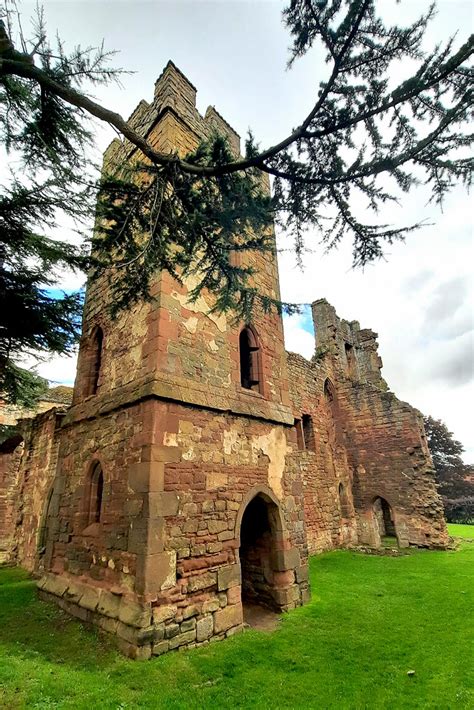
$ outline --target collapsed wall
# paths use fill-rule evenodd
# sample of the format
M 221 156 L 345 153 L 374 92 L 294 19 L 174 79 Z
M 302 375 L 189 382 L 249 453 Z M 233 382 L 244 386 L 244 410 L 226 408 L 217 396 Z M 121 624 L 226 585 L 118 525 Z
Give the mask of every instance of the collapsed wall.
M 376 336 L 371 330 L 361 329 L 356 321 L 350 323 L 338 318 L 334 308 L 324 300 L 313 303 L 312 310 L 316 336 L 316 353 L 311 362 L 290 352 L 288 361 L 295 417 L 305 426 L 310 444 L 301 448 L 301 471 L 305 495 L 305 515 L 309 551 L 313 552 L 341 545 L 364 545 L 380 547 L 385 536 L 394 536 L 401 547 L 412 545 L 444 548 L 448 539 L 441 500 L 436 488 L 434 471 L 425 436 L 421 414 L 409 405 L 400 401 L 390 392 L 380 373 L 382 362 L 378 354 Z

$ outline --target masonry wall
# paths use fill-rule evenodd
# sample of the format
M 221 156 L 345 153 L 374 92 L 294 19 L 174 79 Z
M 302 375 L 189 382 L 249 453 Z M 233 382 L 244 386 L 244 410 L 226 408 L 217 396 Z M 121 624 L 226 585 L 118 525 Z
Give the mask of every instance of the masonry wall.
M 88 285 L 73 405 L 62 419 L 52 412 L 36 418 L 25 432 L 25 453 L 3 467 L 0 509 L 15 532 L 5 538 L 20 564 L 44 572 L 39 584 L 40 595 L 115 636 L 123 652 L 139 659 L 229 636 L 242 628 L 243 603 L 256 602 L 278 611 L 290 610 L 309 599 L 307 555 L 340 546 L 382 545 L 374 502 L 383 498 L 392 511 L 399 544 L 445 545 L 446 531 L 418 413 L 389 393 L 381 374 L 375 333 L 339 319 L 327 301 L 313 303 L 317 351 L 311 362 L 284 350 L 281 316 L 257 312 L 251 326 L 257 378 L 255 389 L 248 389 L 241 377 L 240 333 L 245 324 L 209 312 L 213 302 L 207 293 L 192 303 L 188 295 L 194 283 L 178 284 L 164 272 L 154 279 L 151 303 L 139 304 L 112 320 L 109 314 L 111 295 L 105 279 Z M 130 120 L 158 149 L 186 153 L 216 127 L 227 134 L 237 156 L 240 138 L 213 108 L 200 117 L 195 104 L 195 87 L 170 63 L 156 83 L 154 101 L 140 103 Z M 251 256 L 261 291 L 276 297 L 279 292 L 276 253 Z M 135 149 L 126 142 L 114 141 L 106 152 L 105 163 L 136 159 Z
M 59 471 L 53 496 L 59 495 L 49 517 L 48 568 L 53 573 L 44 577 L 41 587 L 44 597 L 56 597 L 71 612 L 117 634 L 122 649 L 131 655 L 145 656 L 181 646 L 207 642 L 212 637 L 223 637 L 242 627 L 241 561 L 239 557 L 241 522 L 246 506 L 255 495 L 260 496 L 274 517 L 268 558 L 261 582 L 265 587 L 268 603 L 281 611 L 292 608 L 308 599 L 307 547 L 304 525 L 302 484 L 296 468 L 285 470 L 285 458 L 292 456 L 291 427 L 152 399 L 123 411 L 111 413 L 93 421 L 67 422 L 62 433 Z M 103 511 L 100 523 L 84 526 L 82 508 L 88 467 L 98 459 L 105 476 Z
M 448 541 L 441 500 L 436 488 L 433 468 L 427 445 L 420 413 L 391 394 L 381 375 L 382 362 L 378 353 L 376 334 L 369 330 L 361 330 L 357 322 L 340 321 L 331 305 L 322 300 L 312 304 L 316 336 L 316 355 L 310 363 L 298 355 L 289 354 L 290 383 L 296 383 L 291 393 L 296 419 L 304 412 L 312 416 L 315 430 L 314 444 L 316 455 L 308 451 L 301 452 L 308 545 L 310 552 L 326 549 L 339 544 L 381 546 L 381 539 L 374 510 L 375 499 L 383 498 L 391 508 L 399 546 L 417 545 L 431 547 L 445 547 Z
M 324 384 L 327 377 L 327 369 L 322 361 L 316 360 L 309 362 L 301 356 L 293 353 L 288 353 L 289 380 L 292 385 L 291 394 L 295 419 L 301 421 L 303 415 L 309 415 L 312 421 L 313 437 L 306 444 L 304 448 L 298 447 L 296 433 L 294 432 L 296 464 L 299 470 L 304 491 L 304 507 L 308 548 L 313 553 L 357 543 L 357 526 L 352 498 L 353 480 L 353 465 L 346 449 L 346 429 L 344 420 L 339 410 L 334 411 L 324 395 Z M 343 507 L 339 491 L 340 483 L 344 486 L 349 504 Z
M 63 415 L 61 410 L 51 409 L 31 419 L 21 420 L 18 427 L 21 432 L 21 440 L 13 451 L 0 454 L 0 501 L 1 540 L 0 545 L 3 561 L 14 562 L 28 570 L 38 572 L 42 567 L 42 559 L 45 536 L 44 525 L 57 465 L 59 439 L 58 432 Z
M 17 510 L 19 487 L 19 479 L 20 465 L 24 449 L 23 440 L 19 436 L 12 441 L 7 441 L 2 447 L 0 454 L 0 563 L 13 563 L 16 557 L 15 534 L 18 517 Z

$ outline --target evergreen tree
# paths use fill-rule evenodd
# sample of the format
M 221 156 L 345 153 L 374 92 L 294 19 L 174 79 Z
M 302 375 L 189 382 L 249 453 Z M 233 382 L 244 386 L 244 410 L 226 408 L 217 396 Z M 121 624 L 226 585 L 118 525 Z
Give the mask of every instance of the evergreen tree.
M 439 491 L 443 499 L 447 519 L 451 522 L 474 522 L 474 467 L 464 464 L 461 454 L 465 451 L 463 445 L 455 439 L 444 423 L 429 416 L 424 416 L 424 423 L 427 439 L 435 470 Z
M 10 21 L 0 33 L 0 122 L 5 148 L 21 152 L 28 173 L 12 191 L 23 190 L 33 198 L 40 194 L 77 216 L 78 210 L 87 213 L 93 199 L 93 183 L 84 184 L 84 152 L 91 138 L 86 113 L 110 124 L 142 152 L 143 160 L 132 168 L 124 163 L 101 177 L 95 246 L 91 262 L 67 245 L 50 246 L 47 261 L 39 250 L 34 256 L 42 274 L 50 275 L 56 264 L 91 268 L 91 276 L 109 273 L 116 294 L 115 307 L 125 307 L 148 294 L 150 278 L 157 269 L 166 269 L 180 280 L 190 274 L 198 277 L 193 297 L 205 288 L 216 295 L 215 310 L 232 309 L 237 317 L 249 318 L 255 308 L 281 308 L 285 305 L 261 295 L 252 283 L 251 270 L 237 265 L 231 256 L 234 251 L 272 249 L 268 228 L 274 218 L 293 236 L 296 252 L 302 258 L 307 228 L 314 227 L 328 247 L 334 247 L 346 236 L 352 237 L 354 265 L 362 265 L 383 255 L 383 248 L 420 226 L 393 227 L 363 219 L 353 206 L 363 201 L 365 214 L 374 214 L 421 179 L 432 188 L 432 199 L 438 203 L 457 180 L 470 184 L 473 159 L 464 155 L 473 138 L 465 129 L 473 108 L 471 58 L 474 44 L 472 37 L 455 50 L 454 39 L 425 52 L 422 39 L 435 11 L 433 6 L 411 26 L 386 25 L 376 11 L 384 4 L 375 0 L 292 0 L 283 15 L 292 38 L 290 65 L 319 42 L 326 52 L 327 77 L 315 87 L 315 104 L 299 126 L 276 145 L 263 150 L 249 134 L 244 157 L 232 155 L 226 141 L 217 135 L 186 157 L 158 152 L 117 113 L 98 104 L 86 95 L 87 82 L 111 82 L 118 74 L 106 67 L 107 53 L 79 48 L 67 56 L 61 44 L 52 50 L 40 16 L 33 39 L 15 46 L 12 13 L 5 16 Z M 73 326 L 77 303 L 65 297 L 54 307 L 56 336 L 49 344 L 42 328 L 51 316 L 39 305 L 45 321 L 37 320 L 44 347 L 67 351 L 78 332 Z M 390 80 L 399 65 L 408 59 L 416 66 L 411 76 L 397 86 Z M 261 172 L 274 176 L 274 193 L 271 201 L 261 188 Z M 11 278 L 12 264 L 1 256 L 6 281 Z M 43 221 L 53 217 L 44 204 L 38 208 Z M 4 324 L 1 336 L 8 344 L 10 323 Z M 17 266 L 28 269 L 26 256 L 20 255 Z M 48 244 L 43 234 L 29 244 Z M 8 235 L 6 250 L 16 247 Z M 10 345 L 4 360 L 15 352 Z M 36 289 L 46 282 L 35 280 Z M 36 182 L 46 173 L 46 182 Z
M 81 293 L 65 294 L 56 287 L 59 269 L 84 270 L 88 265 L 86 246 L 76 246 L 49 236 L 62 215 L 80 222 L 91 218 L 95 201 L 96 184 L 87 181 L 88 165 L 86 150 L 92 143 L 92 137 L 81 111 L 65 104 L 53 93 L 39 86 L 32 91 L 31 83 L 2 73 L 1 64 L 5 56 L 32 65 L 34 55 L 28 55 L 24 43 L 21 52 L 15 51 L 4 26 L 0 23 L 0 140 L 13 165 L 8 173 L 1 176 L 4 181 L 0 188 L 0 391 L 2 399 L 30 408 L 48 387 L 44 379 L 20 366 L 25 355 L 69 354 L 79 338 L 82 301 Z M 35 60 L 39 62 L 41 70 L 63 84 L 74 83 L 85 77 L 94 81 L 113 78 L 114 74 L 101 76 L 101 63 L 107 58 L 78 50 L 68 57 L 60 44 L 56 55 L 47 43 L 43 19 L 40 13 L 36 29 Z

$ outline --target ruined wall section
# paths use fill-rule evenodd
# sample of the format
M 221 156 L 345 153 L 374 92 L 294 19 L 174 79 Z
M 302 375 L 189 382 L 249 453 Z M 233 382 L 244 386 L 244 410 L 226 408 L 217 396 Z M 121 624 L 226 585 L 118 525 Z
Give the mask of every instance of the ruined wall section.
M 298 425 L 292 430 L 293 465 L 299 473 L 304 493 L 304 508 L 308 549 L 313 553 L 357 543 L 357 526 L 352 498 L 353 476 L 353 464 L 347 450 L 347 428 L 344 416 L 335 400 L 329 401 L 325 393 L 325 380 L 334 374 L 327 357 L 317 357 L 310 361 L 294 353 L 288 353 L 288 366 L 294 417 Z M 303 418 L 311 417 L 305 431 L 301 429 Z
M 0 530 L 2 531 L 0 541 L 0 551 L 3 561 L 14 562 L 31 571 L 38 571 L 42 566 L 44 528 L 51 491 L 57 466 L 59 441 L 58 432 L 64 413 L 57 409 L 51 409 L 31 419 L 20 420 L 18 428 L 21 433 L 21 443 L 11 452 L 0 454 Z
M 401 546 L 424 545 L 432 547 L 445 546 L 448 540 L 441 501 L 436 488 L 433 468 L 427 445 L 420 413 L 409 405 L 400 401 L 390 392 L 380 373 L 382 363 L 377 350 L 376 334 L 369 330 L 361 330 L 357 322 L 349 323 L 338 318 L 333 307 L 323 300 L 313 303 L 313 317 L 315 325 L 317 349 L 320 356 L 320 369 L 334 385 L 333 410 L 342 430 L 352 484 L 352 495 L 358 521 L 358 542 L 376 547 L 380 545 L 380 537 L 374 517 L 373 506 L 375 498 L 380 497 L 386 500 L 392 510 L 398 541 Z
M 118 636 L 120 647 L 130 655 L 142 657 L 209 641 L 211 637 L 224 638 L 242 627 L 241 570 L 239 556 L 241 519 L 246 504 L 259 493 L 283 516 L 275 522 L 275 540 L 261 582 L 273 603 L 280 610 L 293 608 L 309 598 L 307 559 L 301 479 L 297 470 L 284 466 L 293 449 L 286 436 L 292 429 L 253 418 L 238 417 L 170 402 L 150 400 L 94 420 L 64 427 L 61 448 L 62 465 L 57 481 L 59 526 L 53 529 L 48 541 L 49 571 L 40 583 L 42 597 L 56 600 L 65 610 Z M 82 511 L 87 470 L 93 460 L 99 460 L 104 474 L 103 513 L 98 523 L 86 526 Z
M 23 437 L 17 436 L 1 444 L 0 450 L 0 564 L 15 562 L 16 555 L 15 534 L 17 522 L 17 511 L 20 474 L 20 467 L 24 449 Z

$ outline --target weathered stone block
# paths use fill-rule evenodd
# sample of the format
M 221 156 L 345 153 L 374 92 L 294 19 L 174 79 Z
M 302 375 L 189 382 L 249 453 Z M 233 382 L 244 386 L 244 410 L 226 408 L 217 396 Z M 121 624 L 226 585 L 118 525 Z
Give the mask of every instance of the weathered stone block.
M 68 587 L 69 581 L 59 576 L 53 575 L 46 575 L 40 582 L 38 586 L 45 591 L 61 598 Z
M 200 642 L 210 638 L 212 636 L 214 623 L 212 615 L 209 615 L 197 621 L 196 630 L 196 638 L 198 642 Z
M 179 634 L 170 639 L 169 644 L 169 649 L 171 650 L 190 643 L 194 641 L 196 637 L 196 630 L 195 629 Z
M 155 554 L 140 555 L 137 561 L 137 576 L 136 585 L 138 593 L 149 594 L 157 594 L 159 591 L 172 588 L 176 583 L 176 552 L 172 551 L 166 551 Z
M 306 565 L 301 565 L 295 569 L 296 581 L 299 583 L 303 582 L 307 582 L 309 577 L 309 573 L 308 566 Z
M 230 627 L 238 626 L 243 623 L 242 608 L 242 604 L 238 604 L 234 605 L 230 605 L 214 613 L 214 630 L 216 634 L 227 631 Z
M 164 484 L 164 463 L 153 461 L 147 461 L 140 463 L 136 463 L 129 466 L 128 473 L 128 486 L 136 493 L 145 493 L 162 491 Z
M 292 570 L 301 565 L 300 554 L 298 549 L 294 547 L 288 550 L 273 550 L 272 552 L 271 559 L 272 565 L 275 570 L 281 571 Z
M 138 629 L 131 626 L 120 621 L 118 621 L 116 627 L 116 633 L 120 638 L 125 640 L 131 644 L 138 645 Z
M 196 628 L 196 620 L 195 618 L 191 618 L 184 621 L 180 624 L 180 628 L 181 632 L 186 632 Z
M 71 580 L 70 580 L 67 588 L 64 594 L 64 598 L 77 604 L 79 603 L 87 588 L 85 585 L 77 583 Z
M 174 446 L 165 446 L 153 444 L 143 446 L 141 456 L 142 462 L 167 462 L 165 463 L 173 462 L 177 462 L 181 460 L 182 451 L 180 447 Z
M 96 622 L 100 628 L 107 632 L 111 634 L 116 634 L 117 630 L 118 620 L 102 616 L 98 616 Z
M 183 619 L 187 619 L 196 616 L 200 613 L 200 607 L 197 605 L 190 605 L 192 606 L 185 607 L 183 611 Z
M 216 534 L 225 530 L 227 530 L 227 521 L 221 520 L 209 520 L 208 523 L 208 528 L 210 533 L 212 534 Z
M 228 589 L 227 594 L 227 601 L 229 605 L 236 604 L 241 602 L 241 586 L 239 585 Z
M 103 590 L 100 595 L 98 602 L 97 608 L 97 612 L 105 616 L 115 619 L 118 617 L 121 598 L 120 596 L 111 593 L 107 591 Z
M 203 605 L 202 610 L 203 614 L 209 614 L 216 611 L 221 608 L 220 607 L 220 603 L 218 599 L 211 599 L 209 600 L 204 602 Z
M 91 611 L 95 611 L 99 603 L 100 590 L 91 587 L 87 587 L 83 593 L 80 600 L 80 604 L 82 607 Z
M 138 628 L 148 626 L 150 625 L 152 616 L 151 608 L 147 605 L 142 605 L 130 599 L 123 597 L 121 600 L 119 610 L 119 620 L 123 623 Z
M 144 513 L 145 517 L 155 518 L 157 517 L 175 515 L 178 513 L 179 499 L 177 493 L 174 491 L 161 491 L 157 492 L 150 492 L 145 499 Z
M 166 641 L 160 641 L 159 643 L 155 643 L 152 648 L 152 654 L 156 656 L 157 656 L 161 655 L 169 650 L 169 641 L 165 640 Z
M 177 606 L 160 606 L 153 608 L 153 620 L 156 625 L 174 618 L 177 612 Z
M 189 592 L 194 592 L 198 591 L 212 587 L 216 585 L 217 577 L 216 572 L 207 572 L 201 575 L 195 576 L 189 578 L 187 583 Z
M 175 636 L 179 633 L 180 629 L 179 624 L 173 623 L 166 626 L 165 627 L 165 635 L 167 639 L 171 638 Z
M 150 519 L 139 517 L 131 521 L 129 529 L 128 540 L 128 551 L 135 554 L 142 555 L 146 552 L 149 556 L 163 551 L 163 539 L 164 519 L 161 517 Z
M 240 564 L 234 564 L 232 565 L 228 565 L 224 567 L 219 568 L 217 573 L 218 585 L 218 591 L 222 591 L 241 584 L 241 571 Z

